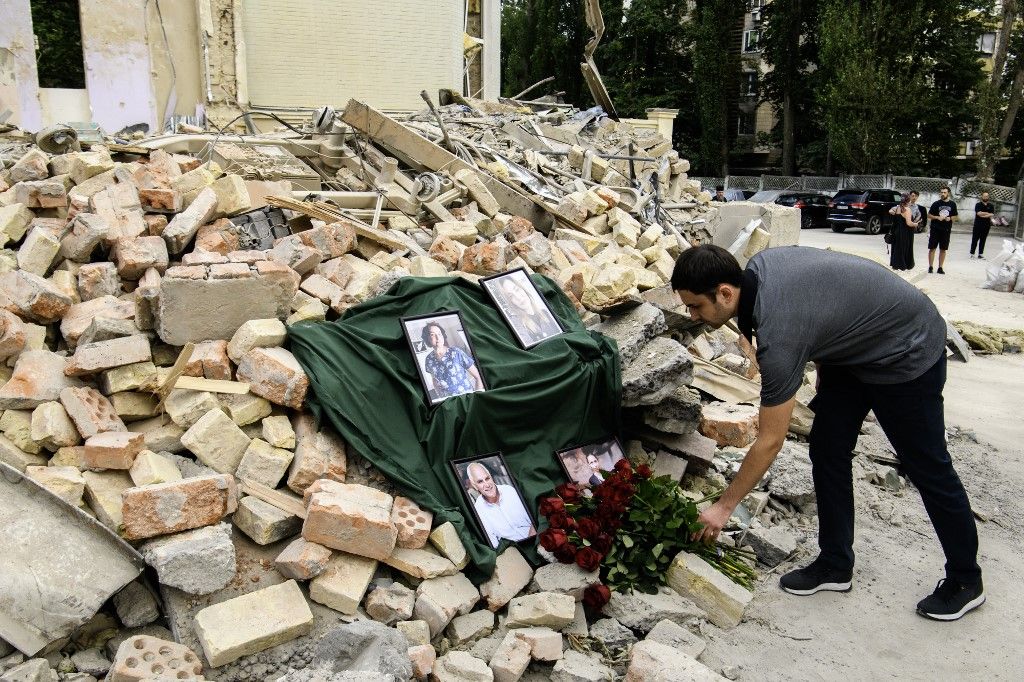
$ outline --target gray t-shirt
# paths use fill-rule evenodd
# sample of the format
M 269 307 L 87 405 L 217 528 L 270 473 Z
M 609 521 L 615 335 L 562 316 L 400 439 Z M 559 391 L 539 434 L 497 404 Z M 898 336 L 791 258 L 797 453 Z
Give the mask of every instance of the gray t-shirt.
M 746 267 L 757 280 L 757 293 L 753 308 L 753 321 L 762 380 L 761 400 L 764 406 L 780 405 L 794 395 L 800 386 L 807 361 L 849 367 L 858 380 L 873 384 L 893 384 L 917 379 L 945 353 L 946 325 L 928 296 L 884 267 L 864 258 L 799 246 L 770 248 L 753 257 Z

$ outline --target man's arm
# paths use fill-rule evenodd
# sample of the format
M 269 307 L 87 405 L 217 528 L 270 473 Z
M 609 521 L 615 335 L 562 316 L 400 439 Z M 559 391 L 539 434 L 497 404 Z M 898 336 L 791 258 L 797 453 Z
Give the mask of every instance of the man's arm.
M 758 484 L 773 462 L 784 443 L 796 400 L 795 396 L 784 403 L 769 407 L 761 406 L 759 412 L 759 431 L 756 439 L 749 449 L 736 476 L 717 501 L 700 514 L 699 520 L 704 524 L 704 528 L 696 532 L 692 538 L 712 542 L 726 524 L 739 502 Z
M 929 219 L 933 221 L 941 221 L 941 217 L 935 213 L 938 202 L 934 202 L 929 208 L 928 215 Z

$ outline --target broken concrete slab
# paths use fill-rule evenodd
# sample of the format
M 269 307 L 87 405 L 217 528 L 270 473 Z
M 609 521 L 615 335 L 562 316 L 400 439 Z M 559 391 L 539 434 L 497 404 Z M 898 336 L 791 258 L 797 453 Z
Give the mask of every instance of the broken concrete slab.
M 667 330 L 664 315 L 656 306 L 645 303 L 623 314 L 609 319 L 593 327 L 594 330 L 612 338 L 616 341 L 623 365 L 627 365 L 637 358 L 646 345 L 658 335 Z
M 635 360 L 623 368 L 622 375 L 623 389 L 622 400 L 624 406 L 632 407 L 659 403 L 679 387 L 691 383 L 693 375 L 693 362 L 691 356 L 681 344 L 668 338 L 656 337 L 647 344 L 638 354 Z
M 76 628 L 89 620 L 110 597 L 138 576 L 143 566 L 142 556 L 92 518 L 62 501 L 23 475 L 0 463 L 0 544 L 7 549 L 0 553 L 0 575 L 4 576 L 0 590 L 0 636 L 28 655 L 33 655 L 51 643 L 67 636 Z
M 284 319 L 290 314 L 290 304 L 299 286 L 299 275 L 288 267 L 267 261 L 258 261 L 250 267 L 250 276 L 244 278 L 210 279 L 207 266 L 177 266 L 169 268 L 160 282 L 160 289 L 157 333 L 164 342 L 178 346 L 191 342 L 232 338 L 235 332 L 248 320 L 273 318 Z
M 633 646 L 630 652 L 630 660 L 624 682 L 645 682 L 660 679 L 683 679 L 695 682 L 726 682 L 727 678 L 716 673 L 681 650 L 659 642 L 645 640 Z

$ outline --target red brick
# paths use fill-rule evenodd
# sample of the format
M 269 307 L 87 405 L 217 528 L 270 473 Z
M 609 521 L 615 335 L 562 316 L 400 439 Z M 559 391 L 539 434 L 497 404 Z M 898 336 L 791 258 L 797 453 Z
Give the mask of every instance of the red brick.
M 122 493 L 122 510 L 125 539 L 137 540 L 201 527 L 217 523 L 226 515 L 234 512 L 237 505 L 237 493 L 234 477 L 229 475 L 213 475 L 159 484 L 130 488 Z
M 126 470 L 131 469 L 136 457 L 144 448 L 144 434 L 124 431 L 101 433 L 91 437 L 84 443 L 83 460 L 84 466 L 91 469 L 115 469 Z

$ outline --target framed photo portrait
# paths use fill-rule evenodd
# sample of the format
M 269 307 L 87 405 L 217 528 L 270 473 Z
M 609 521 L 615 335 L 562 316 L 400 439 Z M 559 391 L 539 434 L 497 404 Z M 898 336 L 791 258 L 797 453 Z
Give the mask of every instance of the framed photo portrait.
M 571 447 L 556 452 L 556 457 L 559 461 L 569 480 L 584 487 L 589 487 L 601 483 L 604 477 L 602 472 L 611 471 L 617 461 L 625 458 L 621 445 L 617 438 L 612 438 L 580 446 Z
M 436 404 L 452 396 L 486 390 L 485 383 L 460 314 L 456 310 L 412 317 L 401 318 L 401 322 L 419 373 L 420 378 L 430 404 Z
M 457 479 L 483 533 L 492 548 L 497 548 L 504 538 L 515 544 L 536 536 L 536 526 L 501 453 L 497 452 L 454 461 L 450 463 Z
M 514 270 L 482 279 L 480 283 L 497 308 L 523 348 L 528 349 L 552 337 L 563 333 L 563 329 L 524 269 L 520 268 Z

